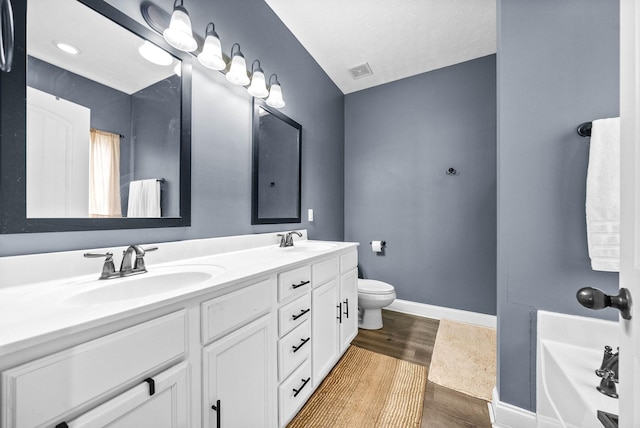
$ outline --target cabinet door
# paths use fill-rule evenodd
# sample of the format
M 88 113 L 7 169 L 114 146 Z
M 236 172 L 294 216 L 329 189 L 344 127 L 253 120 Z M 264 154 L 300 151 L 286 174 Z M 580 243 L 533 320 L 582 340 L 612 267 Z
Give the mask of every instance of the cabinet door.
M 339 293 L 338 280 L 334 279 L 312 291 L 312 354 L 313 376 L 314 386 L 318 384 L 331 369 L 338 355 L 339 327 Z
M 151 382 L 145 382 L 103 404 L 68 423 L 69 428 L 87 428 L 107 426 L 111 428 L 146 427 L 163 428 L 189 428 L 188 417 L 188 364 L 183 362 L 153 377 L 153 390 L 151 390 Z
M 271 315 L 267 315 L 250 324 L 216 341 L 204 348 L 203 365 L 203 407 L 205 427 L 226 428 L 254 428 L 274 426 L 275 422 L 275 340 L 272 333 L 273 329 Z
M 340 328 L 340 353 L 343 353 L 357 334 L 358 328 L 357 295 L 357 270 L 355 269 L 341 276 L 341 295 L 340 300 L 342 308 L 342 314 Z

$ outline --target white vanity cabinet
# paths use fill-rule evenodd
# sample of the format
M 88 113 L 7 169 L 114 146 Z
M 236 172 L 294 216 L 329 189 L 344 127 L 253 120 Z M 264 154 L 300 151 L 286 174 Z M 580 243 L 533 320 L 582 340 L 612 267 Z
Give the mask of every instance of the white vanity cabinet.
M 39 335 L 24 335 L 21 342 L 0 341 L 0 428 L 67 427 L 135 427 L 186 428 L 285 427 L 302 407 L 338 360 L 357 332 L 357 255 L 354 244 L 335 243 L 334 250 L 323 253 L 288 251 L 270 247 L 254 250 L 264 266 L 253 269 L 250 274 L 240 274 L 229 269 L 227 279 L 213 280 L 197 290 L 148 303 L 146 294 L 139 304 L 120 302 L 98 303 L 81 308 L 83 318 L 65 318 L 65 322 Z M 54 314 L 69 314 L 67 306 L 61 305 L 49 314 L 52 323 Z M 229 266 L 245 269 L 246 260 L 234 260 Z M 11 325 L 11 316 L 0 315 L 1 325 Z M 212 256 L 206 263 L 216 264 Z
M 202 339 L 204 347 L 202 353 L 202 407 L 204 427 L 219 428 L 248 427 L 256 428 L 273 426 L 276 419 L 275 412 L 275 346 L 273 318 L 271 312 L 275 298 L 275 285 L 273 279 L 267 279 L 223 296 L 202 303 Z
M 317 264 L 313 265 L 312 318 L 312 355 L 314 387 L 318 385 L 330 371 L 357 333 L 357 253 L 353 251 Z
M 121 391 L 143 384 L 147 388 L 146 378 L 155 376 L 158 372 L 184 357 L 187 351 L 185 310 L 174 313 L 140 324 L 2 372 L 3 399 L 2 428 L 28 428 L 44 426 L 65 426 L 70 416 L 78 415 Z M 132 397 L 126 393 L 118 400 L 126 402 Z M 186 401 L 180 401 L 184 407 L 180 412 L 187 413 Z

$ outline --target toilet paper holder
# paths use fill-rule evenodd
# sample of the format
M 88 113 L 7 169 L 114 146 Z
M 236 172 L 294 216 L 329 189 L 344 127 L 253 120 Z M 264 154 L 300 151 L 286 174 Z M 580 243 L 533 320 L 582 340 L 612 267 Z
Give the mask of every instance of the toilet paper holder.
M 382 240 L 384 241 L 381 241 L 381 244 L 383 247 L 386 246 L 386 241 Z M 369 245 L 371 245 L 373 241 L 371 241 L 370 240 Z

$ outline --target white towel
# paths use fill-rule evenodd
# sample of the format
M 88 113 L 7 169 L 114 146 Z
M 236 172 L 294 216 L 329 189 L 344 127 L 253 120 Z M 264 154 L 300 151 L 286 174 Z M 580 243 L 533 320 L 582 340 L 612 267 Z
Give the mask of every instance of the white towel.
M 596 120 L 592 122 L 592 130 L 587 177 L 586 206 L 586 215 L 588 246 L 592 270 L 618 272 L 620 264 L 620 158 L 620 117 Z
M 129 193 L 127 217 L 161 217 L 160 198 L 161 198 L 160 187 L 160 182 L 156 179 L 132 181 L 129 186 Z

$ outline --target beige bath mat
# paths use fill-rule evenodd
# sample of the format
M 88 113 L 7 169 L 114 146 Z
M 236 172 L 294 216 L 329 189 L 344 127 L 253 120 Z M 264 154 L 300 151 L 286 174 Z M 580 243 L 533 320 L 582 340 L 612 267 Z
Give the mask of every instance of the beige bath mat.
M 372 428 L 376 427 L 393 428 L 408 428 L 420 426 L 426 382 L 426 367 L 400 360 L 353 346 L 352 345 L 287 428 Z
M 491 400 L 492 390 L 496 382 L 496 333 L 495 329 L 446 320 L 441 320 L 437 333 L 428 376 L 429 381 L 460 392 L 489 401 Z

